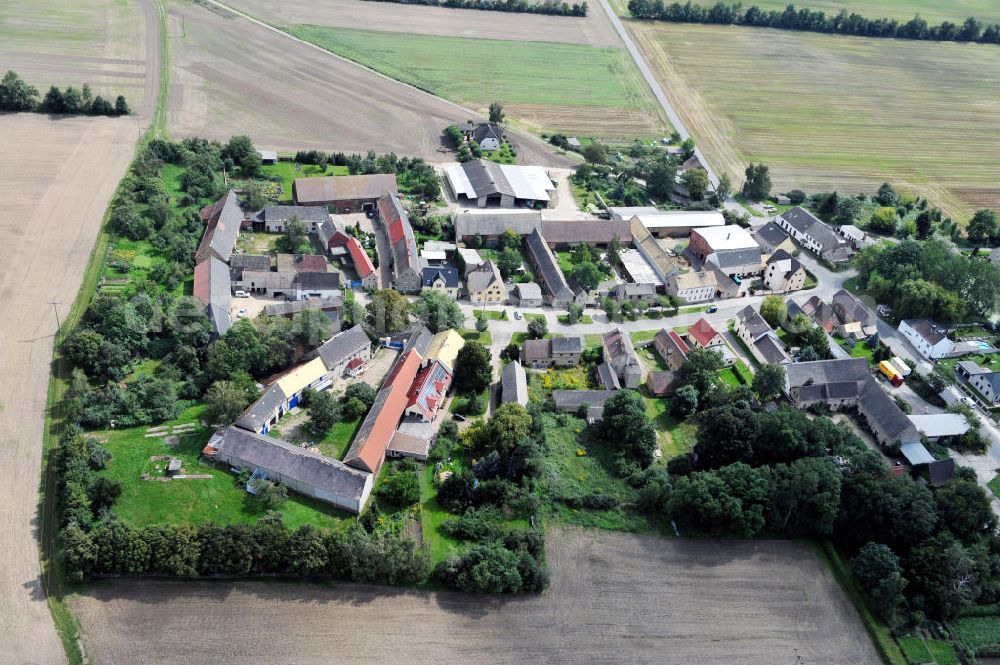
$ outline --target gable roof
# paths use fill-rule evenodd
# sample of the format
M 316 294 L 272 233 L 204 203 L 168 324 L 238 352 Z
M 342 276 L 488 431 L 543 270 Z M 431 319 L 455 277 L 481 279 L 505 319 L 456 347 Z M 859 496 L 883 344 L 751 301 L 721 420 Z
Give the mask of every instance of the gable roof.
M 317 351 L 328 370 L 338 366 L 345 360 L 371 344 L 370 340 L 361 325 L 356 325 L 351 328 L 338 333 L 322 344 Z
M 555 337 L 550 340 L 553 354 L 578 354 L 583 352 L 585 345 L 585 341 L 584 337 L 580 335 L 574 336 Z
M 947 332 L 943 327 L 938 325 L 933 321 L 929 319 L 908 319 L 903 321 L 918 334 L 924 341 L 933 346 L 947 338 Z
M 552 398 L 558 411 L 563 411 L 572 410 L 578 408 L 584 404 L 591 406 L 602 406 L 611 397 L 617 392 L 614 390 L 583 390 L 557 389 L 552 392 Z
M 793 363 L 786 367 L 786 384 L 791 388 L 806 386 L 815 386 L 848 382 L 856 383 L 868 377 L 868 364 L 865 358 L 847 358 Z
M 303 272 L 327 272 L 328 264 L 325 256 L 316 254 L 284 254 L 280 253 L 276 255 L 276 269 L 280 271 Z
M 767 261 L 768 266 L 775 264 L 784 264 L 779 266 L 783 270 L 785 275 L 789 276 L 799 271 L 802 267 L 800 262 L 783 249 L 778 249 Z
M 875 322 L 875 316 L 872 312 L 862 301 L 845 289 L 840 289 L 833 296 L 831 300 L 831 305 L 834 311 L 842 323 L 860 322 L 862 326 L 873 325 Z
M 761 335 L 754 341 L 754 345 L 768 363 L 775 364 L 790 363 L 791 359 L 784 350 L 784 347 L 777 335 L 772 330 Z
M 230 190 L 216 202 L 209 213 L 205 232 L 196 251 L 196 261 L 202 261 L 211 254 L 224 261 L 228 261 L 232 255 L 244 216 L 239 198 L 234 190 Z
M 299 289 L 308 289 L 327 290 L 338 289 L 340 285 L 340 273 L 334 272 L 298 272 L 294 274 L 292 282 L 293 286 Z
M 537 229 L 527 236 L 526 243 L 527 248 L 540 272 L 540 277 L 545 287 L 554 298 L 572 297 L 572 293 L 560 267 L 554 255 L 543 236 Z
M 707 347 L 712 340 L 719 336 L 719 332 L 703 317 L 688 329 L 687 335 L 698 343 L 701 347 Z
M 528 399 L 528 394 L 526 374 L 524 369 L 518 360 L 514 360 L 506 365 L 501 372 L 501 387 L 502 385 L 501 398 L 503 403 L 515 402 L 527 407 Z
M 637 220 L 633 219 L 631 227 L 633 243 L 643 256 L 650 262 L 660 279 L 665 280 L 680 270 L 677 263 L 643 224 Z
M 206 259 L 201 261 L 195 266 L 193 296 L 208 307 L 208 313 L 213 325 L 214 333 L 219 336 L 223 335 L 232 326 L 231 312 L 231 287 L 229 266 L 215 256 L 211 255 Z
M 366 175 L 330 176 L 322 177 L 300 178 L 294 179 L 293 190 L 296 203 L 300 205 L 319 204 L 336 201 L 367 200 L 374 200 L 386 193 L 398 194 L 398 188 L 395 174 L 370 174 Z
M 772 220 L 754 231 L 752 235 L 761 243 L 774 247 L 779 245 L 790 237 L 775 223 Z
M 796 206 L 787 210 L 780 215 L 792 228 L 801 233 L 809 233 L 811 227 L 817 224 L 823 224 L 820 220 L 807 210 L 800 206 Z
M 329 221 L 329 213 L 324 206 L 273 205 L 264 207 L 260 215 L 263 221 L 287 223 L 294 217 L 304 224 L 321 224 Z
M 723 252 L 729 250 L 737 250 L 752 249 L 759 254 L 760 247 L 747 230 L 734 224 L 718 227 L 709 227 L 693 229 L 691 234 L 700 236 L 713 252 Z
M 346 242 L 346 246 L 351 257 L 354 267 L 360 278 L 364 279 L 375 271 L 372 260 L 361 246 L 358 240 L 351 235 Z
M 320 298 L 312 298 L 308 300 L 297 300 L 274 303 L 265 305 L 264 310 L 265 314 L 272 316 L 284 316 L 293 315 L 308 310 L 315 310 L 328 311 L 338 309 L 343 306 L 344 302 L 343 294 L 338 296 L 328 296 Z
M 439 279 L 444 283 L 446 288 L 457 288 L 459 285 L 459 276 L 457 268 L 447 267 L 424 267 L 421 274 L 422 284 L 425 287 L 431 287 L 433 283 Z
M 515 283 L 514 288 L 518 294 L 519 299 L 540 299 L 542 296 L 541 288 L 537 283 L 531 282 L 526 282 L 522 283 Z
M 491 123 L 480 123 L 471 132 L 472 139 L 479 143 L 488 138 L 494 138 L 501 142 L 503 135 L 503 131 L 499 126 Z
M 452 380 L 452 374 L 440 361 L 436 360 L 418 372 L 407 394 L 407 402 L 406 409 L 416 408 L 428 420 L 432 419 L 439 409 Z
M 525 235 L 542 227 L 541 212 L 521 209 L 487 209 L 485 210 L 463 210 L 455 215 L 455 228 L 456 240 L 461 241 L 465 238 L 477 235 L 488 236 L 500 236 L 509 228 L 519 235 Z
M 612 239 L 617 237 L 622 245 L 629 245 L 633 239 L 630 221 L 584 221 L 580 220 L 560 221 L 554 221 L 542 220 L 540 231 L 548 243 L 554 244 L 577 243 L 583 242 L 587 243 L 604 244 L 610 243 Z
M 892 398 L 879 386 L 875 379 L 870 376 L 863 381 L 858 406 L 859 410 L 869 420 L 873 427 L 882 433 L 889 442 L 897 441 L 904 442 L 919 441 L 919 435 L 916 429 Z
M 466 276 L 466 284 L 467 290 L 471 293 L 477 293 L 482 291 L 494 284 L 498 284 L 503 285 L 502 276 L 497 266 L 492 261 L 488 260 L 470 269 Z
M 459 333 L 452 329 L 448 329 L 439 332 L 432 337 L 430 343 L 422 353 L 425 360 L 436 360 L 441 362 L 450 370 L 454 368 L 455 362 L 458 354 L 465 344 L 465 340 Z
M 413 349 L 406 351 L 397 358 L 376 395 L 376 399 L 362 423 L 344 460 L 347 465 L 373 473 L 377 472 L 384 460 L 385 452 L 388 447 L 406 407 L 408 393 L 421 363 L 421 355 Z
M 216 433 L 208 442 L 208 446 L 227 455 L 242 460 L 250 467 L 265 469 L 339 497 L 349 498 L 360 502 L 370 479 L 369 475 L 351 468 L 339 461 L 275 438 L 233 427 L 229 427 Z
M 647 386 L 652 394 L 656 396 L 661 396 L 670 393 L 680 385 L 681 381 L 681 376 L 680 372 L 672 371 L 651 371 L 647 376 Z
M 623 362 L 627 364 L 638 364 L 638 359 L 635 354 L 634 348 L 630 337 L 619 328 L 616 328 L 604 334 L 601 337 L 602 348 L 604 352 L 605 360 L 614 364 L 618 364 Z
M 618 390 L 621 388 L 620 382 L 617 374 L 611 364 L 607 361 L 598 364 L 596 371 L 599 383 L 609 389 Z
M 378 199 L 377 204 L 380 222 L 384 227 L 389 239 L 393 259 L 392 264 L 393 273 L 397 279 L 408 269 L 418 273 L 421 267 L 414 233 L 405 210 L 398 196 L 392 193 L 387 193 Z
M 742 322 L 744 327 L 747 329 L 750 336 L 755 338 L 762 334 L 772 331 L 771 327 L 766 321 L 752 305 L 748 305 L 739 311 L 736 316 Z

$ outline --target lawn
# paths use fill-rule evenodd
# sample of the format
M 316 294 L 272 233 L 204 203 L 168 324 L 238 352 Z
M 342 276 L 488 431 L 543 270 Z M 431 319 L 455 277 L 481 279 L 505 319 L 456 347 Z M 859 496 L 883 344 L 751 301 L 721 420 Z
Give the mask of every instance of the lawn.
M 504 320 L 508 320 L 508 315 L 506 310 L 497 311 L 493 310 L 481 310 L 485 312 L 487 320 L 495 320 L 499 321 Z
M 115 457 L 103 474 L 122 483 L 124 489 L 113 510 L 125 521 L 140 526 L 151 524 L 252 523 L 265 513 L 236 482 L 236 477 L 227 470 L 203 464 L 199 461 L 201 450 L 211 434 L 209 429 L 198 427 L 192 433 L 180 435 L 178 444 L 170 446 L 163 437 L 145 437 L 146 427 L 97 433 Z M 309 523 L 322 528 L 344 528 L 354 521 L 353 516 L 336 510 L 328 505 L 290 492 L 289 498 L 280 510 L 291 528 Z M 154 477 L 163 476 L 155 467 L 166 462 L 149 460 L 151 456 L 168 456 L 182 460 L 186 473 L 211 475 L 212 479 L 193 479 L 164 482 L 141 479 L 144 472 Z M 201 409 L 196 407 L 186 411 L 173 425 L 198 421 Z
M 904 654 L 910 663 L 933 663 L 937 665 L 959 665 L 959 659 L 953 647 L 947 642 L 932 639 L 926 640 L 920 637 L 904 637 L 897 640 Z
M 586 421 L 569 414 L 547 414 L 543 415 L 547 440 L 546 459 L 542 482 L 543 492 L 553 501 L 545 503 L 546 509 L 556 521 L 588 527 L 620 531 L 644 532 L 657 531 L 656 526 L 647 519 L 620 506 L 609 510 L 573 509 L 554 499 L 563 496 L 581 496 L 593 494 L 602 494 L 614 497 L 621 503 L 630 503 L 636 500 L 636 490 L 614 474 L 611 454 L 604 445 L 590 437 Z
M 324 438 L 316 444 L 323 454 L 336 459 L 342 460 L 346 454 L 361 422 L 361 418 L 357 418 L 353 420 L 342 421 L 333 426 Z
M 862 38 L 744 27 L 632 22 L 628 25 L 656 75 L 712 166 L 738 181 L 750 160 L 768 164 L 776 192 L 796 187 L 808 191 L 873 192 L 885 179 L 925 196 L 963 224 L 975 209 L 1000 205 L 1000 103 L 995 96 L 983 98 L 982 91 L 1000 86 L 1000 48 L 976 45 Z M 961 115 L 954 112 L 953 99 L 977 99 Z
M 477 341 L 484 346 L 488 347 L 492 342 L 492 336 L 489 330 L 480 332 L 475 330 L 460 330 L 459 332 L 466 341 Z
M 962 644 L 977 653 L 987 650 L 991 653 L 1000 648 L 1000 615 L 985 615 L 983 616 L 964 616 L 952 621 L 950 625 L 955 639 Z
M 328 165 L 323 169 L 315 165 L 303 165 L 292 162 L 283 161 L 272 165 L 264 165 L 261 170 L 265 175 L 281 177 L 282 193 L 281 203 L 292 203 L 292 185 L 295 178 L 328 176 L 333 175 L 348 175 L 350 170 L 345 166 Z
M 869 348 L 867 344 L 863 342 L 856 343 L 852 349 L 846 339 L 838 339 L 837 343 L 842 347 L 854 358 L 865 358 L 869 364 L 873 364 L 875 349 Z
M 590 315 L 582 314 L 576 323 L 583 324 L 592 324 L 593 320 Z M 569 319 L 568 315 L 559 315 L 557 318 L 558 322 L 563 325 L 571 325 Z
M 510 116 L 536 129 L 606 136 L 661 136 L 667 125 L 650 91 L 624 49 L 557 43 L 465 38 L 337 28 L 312 25 L 295 25 L 283 29 L 299 38 L 397 79 L 452 101 L 484 110 L 493 100 L 502 102 Z M 488 72 L 489 85 L 484 85 L 484 72 Z
M 646 331 L 640 331 L 629 333 L 634 344 L 651 341 L 660 331 L 658 330 L 650 330 Z
M 421 508 L 420 518 L 423 541 L 428 550 L 432 564 L 436 564 L 446 558 L 452 552 L 462 547 L 462 542 L 439 531 L 440 524 L 451 515 L 442 508 L 436 499 L 437 493 L 434 481 L 435 467 L 429 464 L 420 473 L 420 486 Z
M 659 446 L 663 454 L 663 459 L 668 460 L 679 455 L 689 453 L 694 445 L 698 426 L 691 420 L 679 420 L 669 414 L 669 400 L 649 396 L 643 388 L 643 395 L 646 402 L 646 413 L 653 421 L 657 429 Z

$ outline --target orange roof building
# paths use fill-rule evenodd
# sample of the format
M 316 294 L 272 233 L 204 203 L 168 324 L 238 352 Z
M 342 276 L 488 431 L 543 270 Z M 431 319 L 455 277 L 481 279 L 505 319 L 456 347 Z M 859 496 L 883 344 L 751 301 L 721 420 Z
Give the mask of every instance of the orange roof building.
M 720 334 L 705 318 L 701 318 L 695 324 L 691 326 L 687 332 L 687 336 L 691 342 L 695 345 L 702 348 L 706 348 L 724 343 Z
M 411 350 L 405 352 L 397 359 L 383 383 L 344 460 L 345 464 L 357 469 L 377 474 L 384 462 L 386 451 L 394 435 L 408 403 L 408 394 L 422 362 L 422 356 L 415 350 Z

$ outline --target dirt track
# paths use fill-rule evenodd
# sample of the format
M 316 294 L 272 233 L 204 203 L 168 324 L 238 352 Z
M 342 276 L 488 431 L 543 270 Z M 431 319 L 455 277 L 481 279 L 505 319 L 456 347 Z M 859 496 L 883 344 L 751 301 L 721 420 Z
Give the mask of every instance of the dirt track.
M 184 3 L 170 5 L 169 16 L 173 73 L 167 123 L 173 137 L 201 136 L 224 140 L 235 134 L 249 134 L 260 147 L 282 150 L 312 149 L 389 152 L 441 160 L 442 128 L 453 122 L 465 120 L 469 114 L 460 107 L 370 71 L 257 24 L 223 8 Z M 519 140 L 519 158 L 527 163 L 565 167 L 569 162 L 546 149 L 539 141 Z
M 57 311 L 64 318 L 77 293 L 88 257 L 109 199 L 125 171 L 138 135 L 134 119 L 72 118 L 53 120 L 38 114 L 0 115 L 0 142 L 9 158 L 0 161 L 0 253 L 5 259 L 0 265 L 0 442 L 0 467 L 4 476 L 0 488 L 0 598 L 0 621 L 4 635 L 0 663 L 58 663 L 64 660 L 63 649 L 56 636 L 39 577 L 38 528 L 38 490 L 46 396 Z
M 553 587 L 541 597 L 502 599 L 348 586 L 333 587 L 298 584 L 120 581 L 99 584 L 91 594 L 70 601 L 81 621 L 87 652 L 100 663 L 183 663 L 193 665 L 226 662 L 309 665 L 313 664 L 618 663 L 664 663 L 714 665 L 793 663 L 800 654 L 806 663 L 875 665 L 878 659 L 853 608 L 808 547 L 794 543 L 758 542 L 672 541 L 615 534 L 571 531 L 550 538 L 549 557 L 554 570 Z
M 433 7 L 355 0 L 286 0 L 280 4 L 269 0 L 228 0 L 227 4 L 273 25 L 309 24 L 361 29 L 405 32 L 411 34 L 436 35 L 511 40 L 560 42 L 598 46 L 619 46 L 616 34 L 598 6 L 593 2 L 586 18 L 562 17 Z

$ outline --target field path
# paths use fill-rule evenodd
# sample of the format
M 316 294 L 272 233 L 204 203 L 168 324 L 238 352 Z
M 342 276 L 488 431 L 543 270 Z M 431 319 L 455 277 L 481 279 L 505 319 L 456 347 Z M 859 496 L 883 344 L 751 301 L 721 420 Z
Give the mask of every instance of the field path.
M 0 663 L 49 665 L 65 661 L 65 654 L 53 626 L 40 574 L 39 543 L 39 476 L 53 336 L 75 297 L 107 205 L 132 156 L 138 129 L 132 118 L 51 118 L 40 114 L 9 114 L 0 116 L 0 142 L 9 158 L 0 162 L 0 253 L 5 259 L 0 265 L 0 468 L 4 474 L 0 486 L 0 592 L 0 621 L 4 634 Z
M 355 585 L 262 582 L 115 580 L 95 584 L 88 593 L 69 600 L 81 624 L 86 651 L 99 663 L 213 665 L 221 662 L 284 665 L 374 665 L 554 664 L 761 665 L 801 662 L 829 665 L 877 665 L 880 661 L 851 603 L 809 546 L 794 542 L 681 540 L 572 529 L 549 531 L 547 554 L 552 574 L 551 588 L 541 596 L 493 597 Z
M 684 141 L 691 136 L 679 115 L 675 110 L 647 63 L 642 53 L 634 42 L 623 24 L 607 0 L 599 0 L 609 19 L 656 98 L 671 124 Z M 714 186 L 718 185 L 719 180 L 711 166 L 696 145 L 695 152 L 708 174 L 710 180 Z

